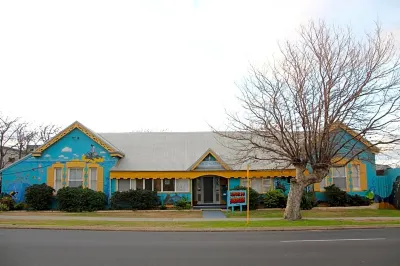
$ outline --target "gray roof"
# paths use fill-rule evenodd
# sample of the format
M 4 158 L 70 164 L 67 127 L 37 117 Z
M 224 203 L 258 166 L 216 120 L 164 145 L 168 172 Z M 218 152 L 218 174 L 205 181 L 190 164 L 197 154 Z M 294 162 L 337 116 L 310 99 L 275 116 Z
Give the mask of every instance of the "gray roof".
M 104 133 L 98 134 L 120 149 L 126 155 L 112 170 L 141 171 L 182 171 L 189 170 L 193 164 L 201 158 L 209 148 L 226 163 L 233 170 L 245 170 L 248 163 L 237 163 L 237 152 L 227 147 L 227 138 L 223 140 L 223 146 L 221 143 L 221 139 L 215 132 L 130 132 L 128 133 Z M 281 169 L 285 167 L 267 161 L 260 162 L 251 162 L 251 170 L 274 169 Z

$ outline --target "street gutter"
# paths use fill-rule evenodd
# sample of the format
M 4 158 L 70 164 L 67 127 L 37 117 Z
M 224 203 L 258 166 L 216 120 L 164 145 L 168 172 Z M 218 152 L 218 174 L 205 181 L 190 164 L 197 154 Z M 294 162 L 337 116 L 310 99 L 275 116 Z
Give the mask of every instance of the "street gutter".
M 96 226 L 69 226 L 65 227 L 59 226 L 51 226 L 29 225 L 0 225 L 0 229 L 31 229 L 54 230 L 74 230 L 97 231 L 121 231 L 144 232 L 238 232 L 261 231 L 316 231 L 337 230 L 360 229 L 373 229 L 396 228 L 400 228 L 400 225 L 354 225 L 332 226 L 307 226 L 285 227 L 259 227 L 237 228 L 185 228 L 163 227 L 118 227 Z

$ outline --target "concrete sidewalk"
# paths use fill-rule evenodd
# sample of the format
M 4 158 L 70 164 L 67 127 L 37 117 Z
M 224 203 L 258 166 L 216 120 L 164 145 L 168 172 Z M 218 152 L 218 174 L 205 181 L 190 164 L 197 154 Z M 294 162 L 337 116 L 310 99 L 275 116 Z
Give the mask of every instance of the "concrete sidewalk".
M 218 221 L 246 221 L 246 218 L 139 218 L 117 217 L 106 217 L 72 216 L 44 216 L 30 215 L 18 216 L 0 214 L 0 220 L 64 220 L 97 221 L 106 221 L 129 222 L 195 222 Z M 393 220 L 400 221 L 400 217 L 346 217 L 338 218 L 334 217 L 330 218 L 309 218 L 307 217 L 303 220 L 349 220 L 362 221 L 371 220 L 369 221 L 377 220 L 386 221 Z M 251 221 L 263 221 L 282 220 L 282 218 L 250 218 Z

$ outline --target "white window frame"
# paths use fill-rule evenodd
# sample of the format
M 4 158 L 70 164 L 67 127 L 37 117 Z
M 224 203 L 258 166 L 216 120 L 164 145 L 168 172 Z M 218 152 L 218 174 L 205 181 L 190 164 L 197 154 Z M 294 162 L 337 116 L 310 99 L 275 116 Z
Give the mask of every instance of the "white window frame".
M 71 167 L 69 168 L 68 169 L 68 187 L 70 186 L 70 182 L 71 172 L 72 169 L 78 169 L 82 170 L 82 176 L 81 174 L 82 180 L 82 188 L 84 184 L 84 169 L 81 167 Z
M 58 167 L 54 168 L 54 188 L 56 192 L 63 187 L 62 182 L 62 169 L 61 167 Z M 58 168 L 60 171 L 60 173 L 61 177 L 60 175 L 61 186 L 59 187 L 57 187 L 57 183 L 56 178 Z
M 250 187 L 254 189 L 252 185 L 253 184 L 252 180 L 255 179 L 261 179 L 261 191 L 263 192 L 258 192 L 262 194 L 263 194 L 275 189 L 274 186 L 274 181 L 273 183 L 274 178 L 263 178 L 259 177 L 261 178 L 250 178 Z M 241 178 L 240 182 L 240 186 L 248 187 L 246 186 L 248 185 L 244 183 L 247 183 L 247 178 Z M 267 191 L 264 190 L 264 182 L 266 181 L 270 182 L 270 189 Z
M 134 179 L 127 179 L 131 182 L 129 182 L 130 187 L 129 185 L 130 189 L 129 187 L 130 191 L 131 189 L 135 190 L 136 188 L 136 182 L 132 182 L 136 180 Z M 124 180 L 124 178 L 122 178 L 120 179 L 115 179 L 117 180 L 116 185 L 116 191 L 119 191 L 119 180 Z
M 341 188 L 339 188 L 343 190 L 343 191 L 347 191 L 348 189 L 347 179 L 348 173 L 348 165 L 344 165 L 346 166 L 334 167 L 332 167 L 331 170 L 332 184 L 335 184 L 334 180 L 335 180 L 334 172 L 334 168 L 344 168 L 344 172 L 345 186 L 344 190 Z M 341 178 L 344 176 L 336 176 L 336 178 Z M 334 185 L 337 187 L 339 186 Z
M 191 184 L 190 183 L 190 179 L 180 178 L 181 179 L 175 178 L 175 187 L 174 192 L 179 193 L 185 193 L 190 192 L 190 188 Z M 177 180 L 182 180 L 187 181 L 188 185 L 188 191 L 178 191 L 177 188 Z
M 98 174 L 98 168 L 96 167 L 90 167 L 89 170 L 89 185 L 88 187 L 93 190 L 97 191 Z M 94 188 L 92 188 L 92 170 L 95 169 L 96 171 L 96 187 Z

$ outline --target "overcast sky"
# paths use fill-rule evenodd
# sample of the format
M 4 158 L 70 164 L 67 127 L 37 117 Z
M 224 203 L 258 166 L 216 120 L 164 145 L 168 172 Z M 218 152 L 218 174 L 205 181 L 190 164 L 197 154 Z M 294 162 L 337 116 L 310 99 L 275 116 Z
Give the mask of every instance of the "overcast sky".
M 0 1 L 0 112 L 6 115 L 17 116 L 36 123 L 53 123 L 64 127 L 77 120 L 98 132 L 113 132 L 139 130 L 200 131 L 209 130 L 208 124 L 218 127 L 225 122 L 225 109 L 231 110 L 238 107 L 235 97 L 238 92 L 237 85 L 245 75 L 250 63 L 258 64 L 276 52 L 277 41 L 292 36 L 297 27 L 311 18 L 323 18 L 342 24 L 349 24 L 359 33 L 370 30 L 375 20 L 379 18 L 385 30 L 392 31 L 400 37 L 400 0 L 321 1 L 317 0 L 235 1 L 231 0 L 135 1 L 83 1 L 50 1 Z

